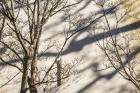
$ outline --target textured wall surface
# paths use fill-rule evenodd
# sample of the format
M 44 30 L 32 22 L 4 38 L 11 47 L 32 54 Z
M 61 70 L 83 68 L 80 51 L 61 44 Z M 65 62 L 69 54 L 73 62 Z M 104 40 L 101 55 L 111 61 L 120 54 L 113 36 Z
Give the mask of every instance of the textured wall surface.
M 129 24 L 134 23 L 140 21 L 140 13 L 139 15 L 140 11 L 140 1 L 138 0 L 125 0 L 124 7 L 124 9 L 125 7 L 128 12 L 128 16 L 127 14 L 125 21 Z M 132 40 L 133 44 L 132 46 L 135 48 L 139 48 L 140 46 L 139 42 L 140 44 L 140 29 L 135 29 L 137 30 L 131 31 Z
M 128 14 L 125 19 L 125 21 L 129 24 L 136 23 L 134 22 L 139 22 L 140 20 L 140 0 L 125 0 L 124 7 L 128 12 Z M 133 29 L 135 30 L 128 32 L 130 33 L 130 37 L 131 37 L 129 44 L 130 42 L 130 48 L 133 50 L 140 49 L 140 28 L 136 29 Z M 138 76 L 140 79 L 140 61 L 139 63 L 140 57 L 140 53 L 138 53 L 135 57 L 135 59 L 139 62 L 136 64 L 139 64 L 135 66 L 135 69 Z

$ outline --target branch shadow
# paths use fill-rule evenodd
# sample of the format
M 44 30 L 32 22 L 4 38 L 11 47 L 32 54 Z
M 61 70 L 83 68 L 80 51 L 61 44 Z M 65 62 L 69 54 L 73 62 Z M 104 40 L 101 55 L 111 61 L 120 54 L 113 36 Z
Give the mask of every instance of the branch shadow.
M 121 33 L 129 32 L 140 28 L 140 21 L 139 21 L 132 23 L 119 28 L 110 30 L 111 31 L 104 32 L 97 34 L 94 35 L 89 37 L 89 36 L 86 37 L 80 40 L 77 40 L 75 39 L 83 33 L 88 31 L 86 30 L 90 30 L 91 28 L 89 27 L 85 29 L 78 32 L 70 42 L 70 43 L 66 49 L 62 52 L 62 55 L 66 55 L 72 53 L 72 52 L 76 52 L 81 51 L 84 47 L 85 46 L 96 42 L 112 36 L 117 35 Z M 98 77 L 84 87 L 77 92 L 78 93 L 82 93 L 86 90 L 88 89 L 94 84 L 98 81 L 102 79 L 102 78 L 106 78 L 104 79 L 109 80 L 113 78 L 117 73 L 116 69 L 115 71 L 113 71 L 107 74 L 103 75 L 98 74 L 98 73 L 97 71 Z M 127 57 L 126 58 L 126 62 L 125 60 L 124 65 L 128 64 L 134 57 L 136 55 L 140 52 L 140 48 L 138 48 L 135 50 L 130 54 L 129 53 Z M 59 53 L 46 52 L 42 52 L 44 53 L 40 53 L 39 56 L 40 57 L 44 56 L 48 57 L 53 56 L 55 56 Z M 98 64 L 95 64 L 83 70 L 87 70 L 86 69 L 91 68 L 96 69 L 98 66 Z M 9 60 L 8 63 L 13 63 L 21 61 L 18 59 L 13 59 L 15 60 Z M 81 9 L 83 9 L 92 1 L 88 0 L 87 2 L 88 3 L 76 12 L 83 10 Z M 53 24 L 53 25 L 46 28 L 48 29 L 50 27 L 50 28 L 59 24 L 60 23 L 57 23 Z M 105 12 L 109 11 L 113 9 L 114 10 L 114 8 L 117 8 L 115 7 L 111 7 L 113 8 L 110 8 L 106 10 L 105 11 Z M 2 67 L 7 65 L 8 64 L 2 63 L 0 63 L 1 68 Z M 100 11 L 98 12 L 96 13 L 99 14 L 100 14 L 104 11 Z M 112 14 L 116 11 L 112 11 L 113 12 L 111 12 L 107 14 Z M 5 49 L 1 48 L 0 50 L 0 52 Z M 117 68 L 120 69 L 122 69 L 122 67 Z
M 99 73 L 97 78 L 96 78 L 91 82 L 84 87 L 75 93 L 83 93 L 91 87 L 93 86 L 91 85 L 93 85 L 98 81 L 104 78 L 105 79 L 108 81 L 112 79 L 118 72 L 119 71 L 115 70 L 107 74 L 102 75 L 100 74 Z M 135 56 L 140 52 L 140 48 L 137 48 L 136 50 L 129 54 L 128 55 L 127 57 L 126 55 L 126 60 L 123 65 L 125 66 L 127 64 L 132 60 L 133 60 L 134 56 Z M 97 68 L 97 64 L 96 66 L 94 65 L 92 66 L 89 67 L 89 68 L 85 68 L 87 69 L 91 68 L 92 67 L 93 67 L 93 69 Z M 121 70 L 122 69 L 121 65 L 119 68 L 118 66 L 118 70 Z M 120 91 L 125 91 L 123 89 L 123 88 L 120 88 Z M 120 93 L 122 92 L 118 92 Z M 98 73 L 98 72 L 97 71 L 97 73 Z M 91 76 L 91 78 L 92 78 L 92 77 Z
M 78 36 L 84 32 L 88 31 L 86 30 L 88 29 L 80 31 L 79 32 L 70 42 L 70 43 L 67 48 L 63 51 L 62 55 L 65 55 L 73 52 L 77 52 L 82 50 L 84 46 L 89 45 L 87 44 L 91 44 L 98 41 L 102 40 L 111 36 L 117 35 L 121 33 L 130 32 L 132 31 L 140 28 L 140 21 L 139 21 L 132 23 L 116 29 L 113 29 L 109 31 L 97 34 L 92 36 L 93 37 L 88 37 L 88 36 L 85 38 L 77 41 L 75 40 Z M 46 52 L 46 53 L 44 52 L 42 53 L 40 53 L 39 56 L 55 56 L 58 54 L 56 53 Z M 90 27 L 89 28 L 90 30 Z

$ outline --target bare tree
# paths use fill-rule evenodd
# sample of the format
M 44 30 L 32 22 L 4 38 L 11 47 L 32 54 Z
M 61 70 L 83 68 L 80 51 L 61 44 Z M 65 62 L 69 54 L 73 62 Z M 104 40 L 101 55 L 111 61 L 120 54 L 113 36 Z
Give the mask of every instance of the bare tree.
M 61 56 L 67 43 L 71 38 L 72 37 L 81 31 L 81 32 L 90 27 L 101 18 L 104 17 L 107 26 L 107 30 L 110 31 L 111 29 L 106 14 L 110 13 L 111 11 L 115 9 L 115 7 L 111 8 L 110 10 L 106 12 L 104 8 L 105 1 L 103 0 L 104 2 L 99 4 L 103 11 L 103 15 L 100 16 L 93 20 L 89 19 L 81 20 L 75 22 L 69 23 L 76 27 L 76 29 L 69 29 L 70 32 L 68 33 L 64 31 L 65 35 L 65 39 L 60 49 L 58 49 L 58 52 L 51 66 L 43 71 L 45 71 L 45 75 L 40 78 L 38 72 L 39 74 L 37 62 L 39 61 L 38 52 L 40 42 L 40 38 L 43 30 L 44 25 L 46 24 L 50 17 L 51 17 L 63 10 L 73 5 L 75 5 L 79 3 L 79 2 L 73 4 L 67 5 L 68 0 L 3 0 L 1 1 L 0 2 L 0 15 L 3 19 L 1 21 L 2 25 L 0 29 L 0 42 L 2 45 L 2 47 L 6 47 L 8 49 L 0 58 L 1 62 L 5 63 L 9 65 L 18 69 L 22 74 L 21 88 L 20 93 L 26 93 L 29 89 L 30 93 L 38 93 L 38 85 L 45 84 L 49 84 L 53 82 L 57 83 L 58 87 L 59 86 L 63 83 L 63 80 L 67 78 L 72 73 L 74 73 L 69 70 L 74 67 L 75 63 L 71 64 L 62 64 Z M 111 36 L 109 40 L 105 39 L 108 44 L 107 48 L 105 45 L 105 42 L 103 42 L 103 46 L 99 45 L 100 47 L 104 52 L 108 58 L 113 67 L 125 78 L 133 83 L 138 87 L 136 81 L 137 83 L 137 79 L 129 72 L 133 69 L 126 66 L 124 64 L 123 58 L 121 57 L 119 49 L 121 49 L 125 54 L 126 50 L 123 49 L 123 48 L 118 45 L 116 37 Z M 9 62 L 11 59 L 20 63 L 21 63 L 21 67 L 16 65 Z M 113 52 L 108 49 L 112 48 L 112 46 L 114 51 L 113 51 L 114 54 L 113 59 L 111 55 L 109 54 Z M 121 18 L 120 19 L 116 19 L 118 24 L 120 22 Z M 131 51 L 127 51 L 126 55 L 128 57 L 129 57 L 127 53 Z M 76 20 L 76 17 L 72 19 Z M 8 82 L 4 84 L 4 85 L 8 83 L 9 81 Z M 117 66 L 116 63 L 113 62 L 117 62 Z M 116 26 L 117 29 L 117 24 Z M 55 77 L 53 76 L 56 75 Z M 39 76 L 39 81 L 38 79 Z M 45 89 L 44 92 L 46 91 Z
M 113 31 L 109 22 L 110 21 L 108 17 L 105 12 L 105 6 L 106 2 L 104 2 L 100 1 L 98 5 L 100 6 L 103 12 L 105 21 L 105 27 L 104 31 L 108 31 L 110 33 L 108 33 L 110 37 L 109 38 L 105 38 L 101 43 L 99 40 L 98 44 L 102 51 L 103 51 L 107 58 L 110 63 L 110 64 L 115 70 L 116 71 L 123 77 L 127 80 L 131 82 L 138 90 L 139 91 L 140 91 L 140 87 L 139 83 L 140 83 L 139 79 L 136 73 L 135 69 L 136 63 L 137 65 L 139 61 L 135 58 L 136 56 L 139 52 L 139 48 L 137 48 L 134 50 L 133 51 L 130 47 L 130 36 L 128 36 L 128 33 L 123 33 L 123 31 L 119 34 L 112 34 L 114 33 L 110 31 Z M 120 28 L 118 26 L 127 15 L 128 17 L 128 13 L 127 9 L 121 16 L 118 16 L 118 14 L 117 9 L 113 14 L 116 22 L 115 27 L 115 29 L 116 29 Z M 118 31 L 117 30 L 113 30 L 116 31 Z
M 0 43 L 9 50 L 9 53 L 4 53 L 7 57 L 5 58 L 0 57 L 0 60 L 5 63 L 11 66 L 15 67 L 22 72 L 22 76 L 21 89 L 20 93 L 25 93 L 29 89 L 31 93 L 36 93 L 38 92 L 37 87 L 37 85 L 42 83 L 46 83 L 45 79 L 48 74 L 54 65 L 52 65 L 48 71 L 46 73 L 43 80 L 40 82 L 37 81 L 37 73 L 38 51 L 40 40 L 41 35 L 44 24 L 47 22 L 49 18 L 66 8 L 73 5 L 77 4 L 77 3 L 69 5 L 67 4 L 67 0 L 19 0 L 3 0 L 1 1 L 0 2 L 0 13 L 3 19 L 2 21 L 2 25 L 0 31 L 0 39 L 1 37 Z M 56 57 L 56 58 L 53 64 L 57 63 L 58 62 L 57 66 L 58 70 L 57 74 L 58 76 L 58 85 L 61 85 L 61 75 L 60 77 L 61 66 L 58 61 L 59 56 L 60 57 L 64 47 L 66 43 L 71 36 L 67 38 L 66 39 L 64 43 L 64 44 Z M 19 67 L 13 64 L 6 62 L 8 61 L 7 56 L 10 59 L 20 59 L 17 61 L 22 63 L 22 68 Z M 10 39 L 9 41 L 5 40 L 5 37 L 9 37 Z

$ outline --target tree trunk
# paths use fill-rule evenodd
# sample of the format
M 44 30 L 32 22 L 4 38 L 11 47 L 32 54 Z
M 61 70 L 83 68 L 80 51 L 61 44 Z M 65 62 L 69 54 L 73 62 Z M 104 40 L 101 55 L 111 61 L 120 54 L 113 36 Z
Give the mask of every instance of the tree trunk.
M 38 50 L 33 47 L 35 46 L 32 46 L 30 50 L 30 59 L 31 57 L 30 62 L 31 60 L 31 66 L 30 64 L 31 68 L 31 78 L 30 82 L 31 88 L 30 89 L 30 93 L 37 93 L 38 92 L 37 89 L 36 85 L 35 85 L 37 81 L 37 52 Z
M 33 59 L 33 62 L 31 64 L 31 87 L 32 85 L 31 89 L 31 93 L 37 93 L 38 92 L 37 89 L 36 85 L 34 84 L 36 84 L 37 72 L 37 60 L 35 59 Z
M 24 57 L 23 69 L 22 80 L 21 84 L 21 88 L 20 93 L 26 93 L 27 84 L 28 76 L 29 62 L 28 64 L 29 57 L 27 56 Z
M 61 62 L 60 59 L 57 63 L 57 75 L 56 73 L 57 77 L 57 86 L 60 86 L 61 84 Z

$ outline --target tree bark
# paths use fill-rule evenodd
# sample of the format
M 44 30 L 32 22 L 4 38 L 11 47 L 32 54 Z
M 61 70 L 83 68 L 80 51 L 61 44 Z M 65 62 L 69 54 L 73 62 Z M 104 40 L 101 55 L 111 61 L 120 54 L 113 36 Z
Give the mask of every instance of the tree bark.
M 21 88 L 20 93 L 26 93 L 27 84 L 28 76 L 29 62 L 28 63 L 29 57 L 27 56 L 24 57 L 23 69 L 22 80 L 21 84 Z
M 60 86 L 62 84 L 61 79 L 61 69 L 62 69 L 61 65 L 61 61 L 59 60 L 57 63 L 57 75 L 56 73 L 57 77 L 57 86 Z
M 35 84 L 36 84 L 37 80 L 36 77 L 37 79 L 37 52 L 35 51 L 39 51 L 38 50 L 34 48 L 34 44 L 32 47 L 31 45 L 30 54 L 30 61 L 31 65 L 30 63 L 31 68 L 31 72 L 30 70 L 31 75 L 30 86 L 30 93 L 38 93 L 37 88 Z

